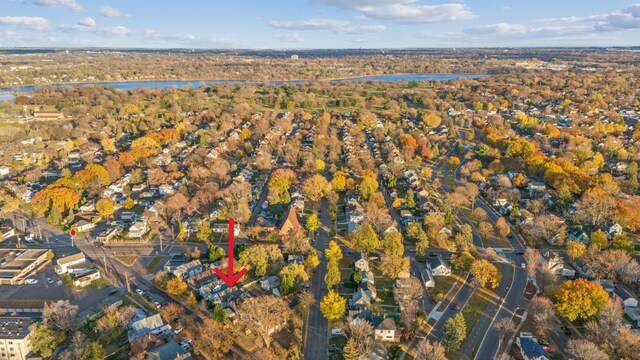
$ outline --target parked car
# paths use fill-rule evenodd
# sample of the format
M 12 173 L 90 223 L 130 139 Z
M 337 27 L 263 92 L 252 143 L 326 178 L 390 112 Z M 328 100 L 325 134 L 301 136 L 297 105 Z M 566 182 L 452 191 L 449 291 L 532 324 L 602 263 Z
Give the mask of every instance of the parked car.
M 50 278 L 46 278 L 46 282 L 49 284 L 52 284 L 54 281 Z
M 144 293 L 145 292 L 141 289 L 139 288 L 135 290 L 136 293 L 142 296 Z
M 30 278 L 25 280 L 25 284 L 30 285 L 37 284 L 38 282 L 38 280 L 36 279 Z
M 458 302 L 453 302 L 450 307 L 450 309 L 456 311 L 460 309 L 460 304 L 459 306 Z

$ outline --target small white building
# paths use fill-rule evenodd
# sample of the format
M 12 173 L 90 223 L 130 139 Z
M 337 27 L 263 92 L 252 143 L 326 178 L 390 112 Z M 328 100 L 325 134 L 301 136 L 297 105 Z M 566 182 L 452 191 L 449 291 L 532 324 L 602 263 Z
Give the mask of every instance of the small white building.
M 427 268 L 433 276 L 451 276 L 451 267 L 444 261 L 440 255 L 438 255 L 434 257 L 430 257 L 427 261 Z
M 620 299 L 625 309 L 626 308 L 634 308 L 638 307 L 638 299 L 637 299 L 630 293 L 624 289 L 619 287 L 617 287 L 614 291 L 614 298 L 616 298 Z
M 10 170 L 11 169 L 7 166 L 0 166 L 0 176 L 5 176 L 9 174 Z
M 147 228 L 147 224 L 146 220 L 141 220 L 143 221 L 138 221 L 133 224 L 129 229 L 127 235 L 130 238 L 140 238 L 144 236 L 148 230 Z
M 86 263 L 87 261 L 84 253 L 80 252 L 69 256 L 57 259 L 56 263 L 55 270 L 57 274 L 62 275 L 72 272 L 75 267 L 80 264 Z
M 83 219 L 75 223 L 75 227 L 78 232 L 85 232 L 94 229 L 96 225 L 93 222 L 89 221 Z

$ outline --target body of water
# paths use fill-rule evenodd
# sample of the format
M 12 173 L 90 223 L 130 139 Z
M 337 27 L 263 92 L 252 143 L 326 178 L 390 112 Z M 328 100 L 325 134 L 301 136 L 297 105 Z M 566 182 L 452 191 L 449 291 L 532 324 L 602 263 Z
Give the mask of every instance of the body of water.
M 60 87 L 79 86 L 99 86 L 110 87 L 122 90 L 137 90 L 143 88 L 163 88 L 176 87 L 181 88 L 185 86 L 189 86 L 195 88 L 206 85 L 231 84 L 242 84 L 246 81 L 235 80 L 204 80 L 202 81 L 154 81 L 120 82 L 88 83 L 64 84 L 40 85 L 31 85 L 0 89 L 0 100 L 7 99 L 11 100 L 15 97 L 14 93 L 24 93 L 33 92 L 37 87 L 44 86 Z M 481 77 L 486 77 L 492 75 L 478 74 L 400 74 L 396 75 L 367 76 L 334 80 L 329 82 L 347 82 L 370 81 L 396 82 L 403 81 L 445 81 L 460 78 L 466 78 L 475 79 Z M 271 81 L 270 84 L 285 84 L 289 83 L 293 84 L 308 83 L 315 81 Z

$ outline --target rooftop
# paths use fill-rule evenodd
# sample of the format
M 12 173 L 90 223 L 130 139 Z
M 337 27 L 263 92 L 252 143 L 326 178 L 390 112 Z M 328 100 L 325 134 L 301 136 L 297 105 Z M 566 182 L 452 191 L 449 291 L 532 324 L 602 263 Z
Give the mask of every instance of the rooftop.
M 30 317 L 0 317 L 0 339 L 22 339 L 26 337 L 29 333 L 28 327 L 34 322 L 34 319 Z

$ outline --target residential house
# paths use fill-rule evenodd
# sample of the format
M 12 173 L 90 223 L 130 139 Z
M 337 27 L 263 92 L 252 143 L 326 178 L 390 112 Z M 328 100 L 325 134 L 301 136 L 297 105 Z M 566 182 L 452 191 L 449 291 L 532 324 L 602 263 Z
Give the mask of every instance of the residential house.
M 621 225 L 617 223 L 612 223 L 614 224 L 609 224 L 604 226 L 602 229 L 606 237 L 610 240 L 614 238 L 615 236 L 624 234 L 623 233 L 623 229 Z
M 451 267 L 448 265 L 446 263 L 439 254 L 436 256 L 432 256 L 428 258 L 427 263 L 427 268 L 433 276 L 451 276 Z
M 142 238 L 147 232 L 148 231 L 147 226 L 147 221 L 143 219 L 143 220 L 135 222 L 135 223 L 131 225 L 127 233 L 127 237 L 135 239 L 140 238 Z
M 426 288 L 431 288 L 435 287 L 435 281 L 433 277 L 433 276 L 429 270 L 425 268 L 421 270 L 420 274 Z
M 588 235 L 587 235 L 585 231 L 579 228 L 573 228 L 568 230 L 567 234 L 567 238 L 572 241 L 581 242 L 588 245 L 590 240 Z
M 199 274 L 203 272 L 203 267 L 200 260 L 193 260 L 193 261 L 180 265 L 173 271 L 173 275 L 177 277 L 188 278 L 195 275 Z
M 186 351 L 179 345 L 175 341 L 171 341 L 165 344 L 148 351 L 146 354 L 148 360 L 182 360 L 195 359 L 191 356 L 190 352 Z
M 290 231 L 295 232 L 299 231 L 303 231 L 303 228 L 299 221 L 298 216 L 296 212 L 294 207 L 289 207 L 287 214 L 282 223 L 279 230 L 279 234 L 282 238 L 287 237 Z
M 0 166 L 0 176 L 2 176 L 3 177 L 8 175 L 10 171 L 10 168 L 7 166 Z
M 280 278 L 276 276 L 270 276 L 260 280 L 260 286 L 263 290 L 270 291 L 279 287 L 280 285 Z
M 612 297 L 615 290 L 615 286 L 613 281 L 612 280 L 602 279 L 596 279 L 598 280 L 594 280 L 594 283 L 599 284 L 606 291 L 607 291 Z
M 117 227 L 108 227 L 103 230 L 100 234 L 96 236 L 96 241 L 104 243 L 107 243 L 111 241 L 120 231 Z
M 73 285 L 77 287 L 85 287 L 89 285 L 94 281 L 101 278 L 101 274 L 99 270 L 95 269 L 94 269 L 82 274 L 81 276 L 77 277 L 73 280 Z
M 546 184 L 542 182 L 532 182 L 528 183 L 527 188 L 529 192 L 529 197 L 533 198 L 536 194 L 542 193 L 546 191 Z
M 96 225 L 93 222 L 82 219 L 82 220 L 76 222 L 74 226 L 77 231 L 80 232 L 85 232 L 94 229 Z
M 56 262 L 55 270 L 57 274 L 62 275 L 67 274 L 73 272 L 74 267 L 76 267 L 87 262 L 87 260 L 84 253 L 80 252 L 75 254 L 57 259 Z
M 219 234 L 224 234 L 228 233 L 228 230 L 229 226 L 228 222 L 216 222 L 212 224 L 212 232 Z M 240 226 L 238 223 L 234 223 L 234 236 L 238 236 L 240 233 Z
M 377 297 L 377 289 L 374 283 L 369 281 L 362 281 L 357 288 L 363 291 L 368 295 L 370 299 L 375 300 Z
M 148 334 L 153 334 L 157 335 L 165 332 L 171 329 L 170 325 L 166 325 L 159 314 L 155 314 L 155 315 L 147 317 L 141 320 L 132 323 L 128 332 L 128 339 L 130 343 L 134 340 Z
M 633 308 L 638 307 L 638 299 L 637 299 L 630 293 L 626 290 L 620 287 L 616 287 L 614 291 L 614 298 L 616 298 L 620 299 L 625 309 L 626 308 Z
M 564 277 L 573 278 L 575 277 L 576 271 L 569 264 L 565 263 L 564 259 L 558 254 L 551 250 L 547 250 L 542 253 L 543 265 L 547 267 L 547 269 L 556 274 Z
M 357 253 L 356 253 L 354 257 L 355 261 L 354 266 L 357 271 L 366 271 L 366 272 L 370 271 L 370 268 L 368 259 L 367 255 L 361 252 Z
M 345 210 L 347 223 L 347 230 L 350 232 L 354 231 L 357 227 L 357 226 L 361 224 L 364 219 L 364 211 L 360 203 L 356 200 L 352 200 L 348 202 Z
M 216 297 L 217 294 L 227 289 L 229 287 L 219 277 L 209 282 L 202 285 L 198 288 L 198 291 L 203 298 L 208 301 L 213 301 Z
M 533 360 L 551 360 L 548 354 L 532 335 L 531 333 L 521 332 L 519 337 L 517 337 L 516 342 L 524 359 Z
M 149 351 L 163 345 L 167 343 L 167 337 L 163 334 L 157 335 L 151 334 L 147 334 L 130 342 L 130 346 L 131 352 L 135 357 L 142 356 L 141 354 L 144 354 Z
M 370 296 L 363 289 L 359 288 L 352 296 L 348 301 L 349 309 L 353 311 L 353 313 L 358 313 L 367 310 L 371 307 L 372 300 Z
M 379 341 L 390 342 L 394 342 L 400 339 L 397 335 L 398 330 L 395 322 L 393 318 L 374 317 L 372 324 L 374 328 L 374 339 Z

